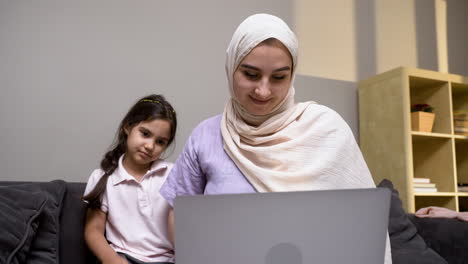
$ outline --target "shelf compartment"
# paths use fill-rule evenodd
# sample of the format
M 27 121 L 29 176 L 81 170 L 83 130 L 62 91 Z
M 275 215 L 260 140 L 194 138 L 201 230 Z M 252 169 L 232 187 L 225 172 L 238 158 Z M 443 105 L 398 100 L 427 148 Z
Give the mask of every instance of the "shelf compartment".
M 452 210 L 457 210 L 457 205 L 456 198 L 453 194 L 453 196 L 415 196 L 415 211 L 416 211 L 421 208 L 431 206 L 436 206 L 448 208 Z
M 449 138 L 430 137 L 417 135 L 413 135 L 412 138 L 414 177 L 423 178 L 429 178 L 431 182 L 436 184 L 438 192 L 456 192 L 455 187 L 455 174 L 454 163 L 453 139 Z
M 452 87 L 452 91 L 453 109 L 456 110 L 463 110 L 468 111 L 468 84 L 452 83 L 451 82 Z
M 468 196 L 464 197 L 458 197 L 459 201 L 459 211 L 462 212 L 468 212 Z
M 414 104 L 428 104 L 434 107 L 435 119 L 432 132 L 437 133 L 441 133 L 452 134 L 452 122 L 450 104 L 450 96 L 449 83 L 446 81 L 437 80 L 413 76 L 409 76 L 410 98 L 410 107 Z
M 455 118 L 455 113 L 459 111 L 466 113 L 468 113 L 468 84 L 455 83 L 451 83 L 452 87 L 452 100 L 453 104 L 454 120 Z M 468 132 L 457 131 L 456 127 L 454 127 L 454 133 L 459 135 L 468 136 Z M 460 129 L 468 129 L 468 125 L 467 127 L 466 124 L 468 121 L 464 122 L 462 121 L 458 121 L 458 124 L 461 125 L 464 123 L 465 126 Z
M 455 139 L 456 162 L 457 170 L 457 183 L 467 183 L 468 185 L 468 140 L 460 139 Z

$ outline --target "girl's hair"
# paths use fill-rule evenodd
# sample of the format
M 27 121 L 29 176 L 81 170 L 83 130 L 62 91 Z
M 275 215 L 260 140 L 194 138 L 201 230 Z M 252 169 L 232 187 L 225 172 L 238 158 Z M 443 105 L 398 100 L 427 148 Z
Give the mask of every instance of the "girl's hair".
M 105 153 L 100 165 L 104 173 L 94 188 L 89 194 L 85 195 L 82 199 L 88 202 L 88 207 L 94 209 L 100 209 L 102 204 L 102 196 L 106 189 L 107 182 L 109 177 L 117 168 L 119 159 L 127 150 L 127 135 L 124 129 L 133 127 L 144 121 L 161 120 L 167 120 L 170 124 L 170 137 L 167 146 L 171 145 L 175 137 L 177 122 L 176 113 L 170 103 L 161 95 L 149 95 L 138 100 L 130 109 L 123 119 L 120 124 L 113 143 L 107 153 Z

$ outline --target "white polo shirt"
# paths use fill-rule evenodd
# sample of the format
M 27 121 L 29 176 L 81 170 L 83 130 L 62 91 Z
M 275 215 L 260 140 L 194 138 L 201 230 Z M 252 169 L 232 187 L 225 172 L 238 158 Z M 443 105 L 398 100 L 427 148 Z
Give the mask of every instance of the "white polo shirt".
M 151 168 L 139 182 L 125 170 L 122 165 L 123 155 L 119 160 L 119 166 L 115 171 L 108 179 L 106 190 L 103 196 L 101 210 L 107 214 L 106 233 L 106 237 L 114 251 L 125 253 L 144 262 L 174 262 L 174 251 L 169 239 L 167 219 L 170 206 L 161 195 L 159 191 L 173 165 L 174 164 L 160 160 L 154 161 Z M 85 195 L 92 191 L 95 186 L 104 173 L 101 169 L 96 169 L 91 175 L 86 186 Z

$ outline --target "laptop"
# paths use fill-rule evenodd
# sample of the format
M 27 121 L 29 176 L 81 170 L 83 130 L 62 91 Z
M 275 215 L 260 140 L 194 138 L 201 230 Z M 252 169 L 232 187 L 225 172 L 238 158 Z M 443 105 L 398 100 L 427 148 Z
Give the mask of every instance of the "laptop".
M 177 264 L 308 264 L 312 263 L 327 264 L 373 264 L 384 263 L 386 236 L 389 216 L 390 192 L 387 188 L 376 188 L 372 189 L 356 189 L 266 193 L 182 196 L 176 198 L 174 207 L 175 221 L 175 256 Z

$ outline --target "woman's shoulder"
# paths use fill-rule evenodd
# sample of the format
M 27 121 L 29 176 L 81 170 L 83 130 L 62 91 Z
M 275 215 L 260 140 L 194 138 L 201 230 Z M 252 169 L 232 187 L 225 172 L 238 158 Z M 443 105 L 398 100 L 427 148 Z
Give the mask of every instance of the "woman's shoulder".
M 218 115 L 213 116 L 206 119 L 200 122 L 197 126 L 198 129 L 198 127 L 207 128 L 220 127 L 221 117 L 222 119 L 222 114 L 218 114 Z
M 336 111 L 331 108 L 321 104 L 315 102 L 311 102 L 307 107 L 307 110 L 305 110 L 309 112 L 312 111 L 317 113 L 321 113 L 334 114 L 339 115 Z
M 324 105 L 313 103 L 309 105 L 305 111 L 304 119 L 306 123 L 313 124 L 308 128 L 314 130 L 324 133 L 328 133 L 333 131 L 337 132 L 338 131 L 343 132 L 340 134 L 346 135 L 350 132 L 352 133 L 350 128 L 346 121 L 342 118 L 340 114 L 334 110 Z M 332 133 L 335 135 L 337 133 Z
M 323 118 L 325 118 L 329 119 L 329 121 L 337 120 L 344 121 L 340 114 L 333 109 L 321 104 L 317 103 L 312 103 L 308 105 L 306 110 L 304 111 L 308 114 L 306 115 L 311 115 Z
M 192 136 L 196 136 L 200 134 L 207 136 L 214 133 L 219 133 L 220 129 L 220 125 L 222 116 L 220 113 L 219 115 L 213 116 L 202 121 L 196 126 L 192 132 Z

